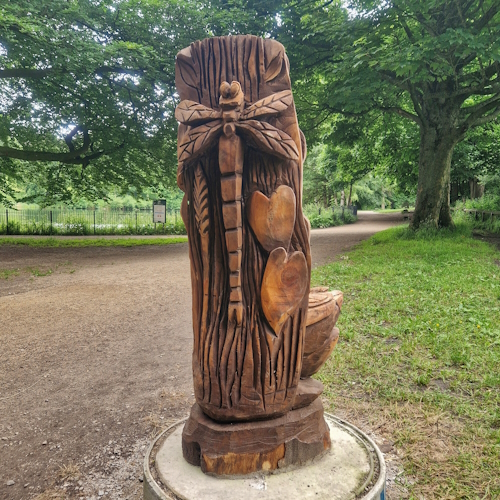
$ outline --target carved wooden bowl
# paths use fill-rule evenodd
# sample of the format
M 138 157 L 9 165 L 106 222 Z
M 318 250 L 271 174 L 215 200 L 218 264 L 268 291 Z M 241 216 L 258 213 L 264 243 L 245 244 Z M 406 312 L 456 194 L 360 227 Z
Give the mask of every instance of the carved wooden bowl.
M 343 301 L 343 294 L 339 291 L 330 291 L 325 287 L 317 287 L 310 290 L 306 327 L 303 361 L 301 373 L 302 378 L 308 377 L 317 372 L 326 361 L 335 347 L 339 337 L 339 330 L 335 326 L 338 319 Z

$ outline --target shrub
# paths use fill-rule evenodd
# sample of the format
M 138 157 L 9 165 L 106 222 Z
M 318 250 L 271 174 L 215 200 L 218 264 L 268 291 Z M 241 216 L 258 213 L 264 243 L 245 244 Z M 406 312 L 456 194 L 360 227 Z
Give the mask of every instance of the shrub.
M 353 216 L 351 211 L 345 209 L 342 216 L 342 210 L 340 207 L 333 209 L 331 207 L 325 208 L 318 204 L 311 203 L 304 206 L 303 210 L 304 214 L 309 220 L 312 228 L 323 228 L 342 225 L 348 223 L 356 222 L 357 217 Z

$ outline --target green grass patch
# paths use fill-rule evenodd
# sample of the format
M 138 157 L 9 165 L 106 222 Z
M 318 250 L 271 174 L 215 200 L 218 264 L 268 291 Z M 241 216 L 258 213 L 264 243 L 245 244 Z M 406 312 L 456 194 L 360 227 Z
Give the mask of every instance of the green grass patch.
M 0 237 L 0 245 L 23 245 L 35 247 L 52 247 L 56 248 L 71 247 L 126 247 L 150 245 L 167 245 L 188 242 L 187 237 L 163 238 L 105 238 L 73 239 L 49 238 L 18 238 Z
M 339 344 L 319 375 L 325 386 L 325 393 L 335 410 L 373 429 L 395 443 L 396 448 L 402 452 L 405 475 L 414 479 L 406 485 L 412 498 L 500 498 L 500 283 L 499 252 L 489 244 L 471 239 L 468 226 L 459 225 L 455 231 L 422 230 L 416 233 L 400 227 L 380 232 L 341 260 L 313 270 L 314 285 L 326 285 L 344 291 L 344 304 L 338 326 L 341 333 Z
M 0 279 L 8 279 L 11 277 L 18 276 L 19 274 L 19 270 L 10 270 L 6 269 L 4 270 L 0 269 Z
M 465 225 L 471 229 L 488 234 L 500 234 L 500 218 L 498 215 L 492 216 L 486 213 L 484 220 L 481 214 L 466 212 L 464 212 L 461 208 L 452 212 L 453 221 L 457 224 Z
M 414 207 L 409 207 L 408 209 L 400 208 L 379 209 L 377 209 L 373 210 L 378 213 L 403 213 L 405 209 L 406 210 L 412 212 L 410 211 L 414 211 Z
M 47 276 L 53 274 L 53 273 L 52 269 L 48 268 L 43 270 L 37 267 L 28 267 L 27 266 L 26 271 L 36 277 L 42 277 Z

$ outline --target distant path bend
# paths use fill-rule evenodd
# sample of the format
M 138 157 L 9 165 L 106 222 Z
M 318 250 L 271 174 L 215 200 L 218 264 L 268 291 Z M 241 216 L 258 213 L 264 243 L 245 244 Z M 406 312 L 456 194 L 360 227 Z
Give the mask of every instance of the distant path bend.
M 381 231 L 404 222 L 402 213 L 380 213 L 369 211 L 358 211 L 358 219 L 356 223 L 322 229 L 313 229 L 311 232 L 311 243 L 312 261 L 313 267 L 323 265 L 331 261 L 339 254 L 347 251 L 360 242 Z

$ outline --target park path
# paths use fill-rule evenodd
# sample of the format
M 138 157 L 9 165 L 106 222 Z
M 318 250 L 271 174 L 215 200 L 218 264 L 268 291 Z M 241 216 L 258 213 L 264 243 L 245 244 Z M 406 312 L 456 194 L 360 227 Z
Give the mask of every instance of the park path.
M 361 241 L 380 231 L 387 229 L 395 225 L 403 223 L 403 217 L 401 213 L 379 213 L 368 211 L 360 211 L 358 214 L 358 220 L 356 223 L 337 227 L 321 229 L 316 229 L 311 231 L 311 241 L 312 263 L 313 267 L 325 264 L 336 258 L 340 254 L 350 249 Z
M 44 498 L 84 498 L 141 499 L 142 457 L 150 437 L 167 424 L 185 416 L 193 402 L 191 371 L 191 286 L 187 243 L 164 246 L 85 248 L 41 248 L 0 246 L 0 269 L 18 270 L 20 275 L 0 280 L 0 500 L 32 498 L 44 491 L 57 496 Z M 402 222 L 401 214 L 378 214 L 361 212 L 357 224 L 311 231 L 313 266 L 324 264 L 376 232 Z

